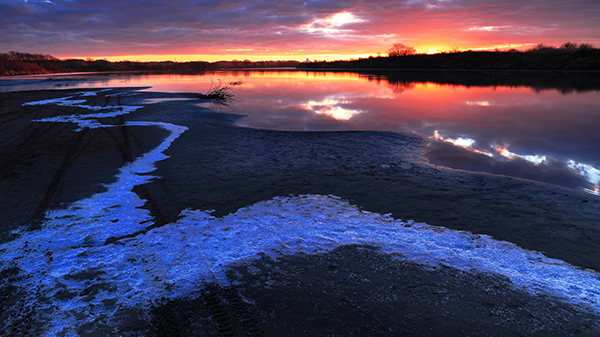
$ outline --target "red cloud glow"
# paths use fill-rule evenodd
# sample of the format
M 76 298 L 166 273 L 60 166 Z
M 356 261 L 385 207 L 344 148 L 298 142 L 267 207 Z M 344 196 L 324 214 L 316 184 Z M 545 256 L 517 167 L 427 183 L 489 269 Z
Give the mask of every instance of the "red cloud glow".
M 62 0 L 0 2 L 3 19 L 0 23 L 0 45 L 5 51 L 14 50 L 26 52 L 51 54 L 58 57 L 90 57 L 111 59 L 152 60 L 177 59 L 182 61 L 199 59 L 211 61 L 234 58 L 255 60 L 272 59 L 333 59 L 368 56 L 383 53 L 396 41 L 413 46 L 420 52 L 432 52 L 454 48 L 466 49 L 525 48 L 541 42 L 556 46 L 567 41 L 600 45 L 600 5 L 598 1 L 580 0 L 561 2 L 541 0 L 535 2 L 454 0 L 346 1 L 323 0 L 319 1 L 196 1 L 190 0 L 127 2 L 112 0 L 93 0 L 82 2 Z

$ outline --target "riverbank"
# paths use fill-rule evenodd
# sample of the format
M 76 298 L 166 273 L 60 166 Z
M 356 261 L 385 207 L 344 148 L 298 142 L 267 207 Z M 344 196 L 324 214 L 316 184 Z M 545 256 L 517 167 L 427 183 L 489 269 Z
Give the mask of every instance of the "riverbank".
M 596 71 L 600 70 L 600 50 L 585 44 L 581 49 L 570 49 L 546 47 L 541 45 L 536 48 L 522 52 L 517 50 L 505 51 L 475 51 L 445 52 L 434 54 L 418 54 L 387 57 L 373 57 L 347 61 L 313 62 L 302 63 L 297 66 L 298 69 L 333 69 L 337 68 L 346 69 L 411 69 L 450 70 L 454 69 L 463 70 L 543 70 L 547 71 L 580 70 Z
M 82 335 L 127 333 L 135 335 L 227 336 L 244 335 L 401 335 L 426 336 L 447 334 L 470 335 L 597 335 L 600 330 L 600 316 L 589 306 L 572 303 L 554 293 L 527 291 L 528 287 L 513 280 L 515 261 L 506 260 L 504 270 L 489 271 L 456 267 L 451 260 L 425 264 L 407 251 L 397 252 L 388 248 L 396 242 L 386 235 L 372 236 L 392 226 L 422 222 L 439 227 L 439 232 L 470 231 L 476 245 L 495 247 L 485 235 L 584 268 L 600 271 L 600 229 L 600 198 L 574 190 L 526 180 L 449 169 L 429 164 L 425 156 L 427 140 L 417 134 L 385 132 L 289 132 L 239 128 L 232 123 L 240 117 L 198 106 L 197 96 L 116 90 L 77 96 L 90 106 L 137 106 L 132 113 L 98 120 L 114 126 L 80 130 L 70 123 L 32 121 L 45 118 L 86 113 L 82 107 L 53 105 L 22 105 L 28 102 L 64 97 L 82 91 L 8 92 L 0 95 L 4 168 L 1 178 L 3 221 L 3 241 L 40 240 L 52 236 L 67 236 L 78 228 L 62 230 L 45 213 L 106 191 L 123 165 L 137 159 L 160 144 L 169 134 L 164 128 L 134 125 L 141 122 L 170 123 L 188 128 L 162 152 L 169 157 L 154 163 L 156 170 L 148 174 L 158 177 L 133 188 L 142 208 L 150 212 L 140 220 L 130 211 L 114 221 L 138 222 L 141 229 L 123 236 L 111 233 L 109 220 L 101 230 L 72 239 L 82 244 L 62 247 L 51 243 L 39 253 L 57 285 L 36 294 L 22 279 L 44 274 L 27 264 L 2 265 L 2 277 L 6 282 L 2 289 L 4 332 L 41 331 L 47 323 Z M 294 236 L 287 241 L 281 234 L 270 236 L 269 229 L 251 230 L 260 225 L 280 221 Z M 269 206 L 273 199 L 290 196 L 317 195 L 321 197 L 280 202 L 291 214 Z M 394 220 L 372 220 L 368 212 L 391 215 Z M 335 238 L 335 225 L 354 239 Z M 70 317 L 75 314 L 80 319 L 55 323 L 51 317 Z M 460 256 L 468 253 L 461 242 L 453 248 Z M 114 213 L 128 205 L 116 197 Z M 551 265 L 553 260 L 532 260 L 527 264 Z M 253 207 L 263 210 L 250 217 L 242 215 Z M 352 231 L 347 227 L 353 218 L 362 219 Z M 23 254 L 38 255 L 34 246 L 23 249 Z M 81 229 L 100 218 L 90 217 L 80 225 Z M 366 221 L 373 221 L 372 230 L 360 227 Z M 63 304 L 75 312 L 55 311 Z M 428 248 L 431 253 L 448 248 L 439 246 Z M 229 258 L 233 249 L 241 255 L 236 259 Z M 68 265 L 69 253 L 79 256 Z M 216 219 L 198 211 L 210 210 Z M 309 215 L 293 215 L 296 208 Z M 236 232 L 248 234 L 236 239 Z M 10 255 L 5 246 L 1 254 Z

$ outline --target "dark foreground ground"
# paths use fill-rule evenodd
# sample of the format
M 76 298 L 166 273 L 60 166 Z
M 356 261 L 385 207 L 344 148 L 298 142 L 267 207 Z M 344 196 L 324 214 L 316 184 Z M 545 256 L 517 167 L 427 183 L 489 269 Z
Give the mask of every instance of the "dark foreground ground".
M 113 123 L 118 124 L 125 120 L 166 121 L 190 128 L 165 152 L 170 158 L 157 164 L 158 179 L 135 190 L 146 202 L 159 226 L 176 220 L 183 209 L 215 209 L 214 215 L 222 216 L 249 205 L 278 196 L 309 194 L 334 194 L 366 210 L 445 227 L 489 235 L 568 262 L 576 266 L 600 271 L 600 198 L 565 188 L 525 180 L 448 169 L 428 164 L 424 156 L 426 141 L 418 135 L 386 132 L 284 132 L 237 128 L 230 123 L 238 117 L 202 108 L 188 102 L 167 102 L 149 105 Z M 188 298 L 165 300 L 146 313 L 140 308 L 122 308 L 109 324 L 107 317 L 99 317 L 93 322 L 77 328 L 83 336 L 127 335 L 186 336 L 402 336 L 600 336 L 600 317 L 550 296 L 530 294 L 515 288 L 507 278 L 498 275 L 459 271 L 448 267 L 428 268 L 379 252 L 376 247 L 343 246 L 325 254 L 298 254 L 275 259 L 267 256 L 226 268 L 230 286 L 209 284 Z M 89 130 L 75 133 L 69 124 L 37 123 L 31 119 L 81 112 L 71 107 L 41 106 L 23 107 L 21 103 L 67 95 L 61 91 L 0 93 L 0 208 L 2 241 L 12 240 L 11 231 L 23 225 L 33 230 L 42 223 L 45 211 L 102 191 L 103 184 L 110 183 L 121 165 L 158 145 L 167 132 L 156 128 L 129 127 Z M 35 309 L 19 307 L 19 291 L 10 284 L 22 275 L 3 266 L 0 289 L 0 319 L 13 322 L 0 335 L 37 335 L 42 330 L 35 322 Z M 96 105 L 116 103 L 101 95 L 89 102 Z M 139 104 L 140 96 L 132 96 L 119 104 Z
M 236 284 L 225 289 L 209 284 L 200 299 L 171 301 L 153 311 L 154 327 L 157 335 L 168 336 L 176 331 L 179 335 L 218 336 L 262 336 L 436 336 L 562 336 L 595 335 L 600 327 L 597 318 L 549 297 L 536 296 L 514 289 L 507 279 L 495 275 L 461 272 L 447 267 L 429 268 L 395 259 L 393 255 L 380 254 L 374 247 L 343 246 L 326 254 L 291 256 L 275 260 L 266 256 L 247 265 L 233 266 L 227 275 Z M 216 330 L 207 330 L 205 325 L 212 322 Z

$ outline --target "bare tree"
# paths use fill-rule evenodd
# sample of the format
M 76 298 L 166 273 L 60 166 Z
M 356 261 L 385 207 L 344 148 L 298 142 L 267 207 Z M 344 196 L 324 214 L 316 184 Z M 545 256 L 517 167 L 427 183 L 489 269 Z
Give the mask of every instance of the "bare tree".
M 392 57 L 401 56 L 413 55 L 417 53 L 416 52 L 415 48 L 407 46 L 401 43 L 395 43 L 391 48 L 387 50 L 388 56 Z
M 587 51 L 592 50 L 594 49 L 593 45 L 592 45 L 588 43 L 581 43 L 580 45 L 579 43 L 577 50 L 582 51 Z
M 578 49 L 578 47 L 577 43 L 567 42 L 566 42 L 562 44 L 560 48 L 566 50 L 570 51 L 574 51 Z
M 457 46 L 452 46 L 451 48 L 450 46 L 449 53 L 458 53 L 462 52 L 461 48 Z

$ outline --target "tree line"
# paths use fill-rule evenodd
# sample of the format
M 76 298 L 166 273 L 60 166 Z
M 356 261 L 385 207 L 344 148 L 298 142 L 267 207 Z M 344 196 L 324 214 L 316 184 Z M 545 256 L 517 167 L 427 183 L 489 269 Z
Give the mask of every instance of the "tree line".
M 462 51 L 456 48 L 435 54 L 417 54 L 415 49 L 400 43 L 394 44 L 387 52 L 388 56 L 379 56 L 347 61 L 325 61 L 299 64 L 297 68 L 336 68 L 367 69 L 371 68 L 378 69 L 448 69 L 481 70 L 485 69 L 494 70 L 600 70 L 600 49 L 596 48 L 589 44 L 580 44 L 567 42 L 558 47 L 553 47 L 541 43 L 528 50 L 524 51 L 513 49 L 505 51 L 496 50 L 492 51 Z
M 203 61 L 183 62 L 164 61 L 160 62 L 149 62 L 127 61 L 111 62 L 106 60 L 80 59 L 61 60 L 50 55 L 25 53 L 13 51 L 0 54 L 0 76 L 11 75 L 40 74 L 76 72 L 122 72 L 133 71 L 196 72 L 229 68 L 297 67 L 303 69 L 315 68 L 388 69 L 422 69 L 509 70 L 600 70 L 600 49 L 588 44 L 567 42 L 558 47 L 553 47 L 541 43 L 526 51 L 519 51 L 515 49 L 504 51 L 462 51 L 457 48 L 430 55 L 417 53 L 415 48 L 397 43 L 387 50 L 387 56 L 370 57 L 356 60 L 326 61 L 303 63 L 295 61 L 222 61 L 211 63 Z
M 43 74 L 58 73 L 81 72 L 117 72 L 140 71 L 165 72 L 198 72 L 228 68 L 256 68 L 279 67 L 294 67 L 300 62 L 294 61 L 261 61 L 255 62 L 247 60 L 243 61 L 221 61 L 212 63 L 204 61 L 178 62 L 169 61 L 155 62 L 124 61 L 112 62 L 106 60 L 80 59 L 75 59 L 61 60 L 50 55 L 34 54 L 13 51 L 6 53 L 0 53 L 0 75 L 4 76 L 13 75 Z
M 0 53 L 0 74 L 4 76 L 9 75 L 43 74 L 73 72 L 107 72 L 146 71 L 202 71 L 211 69 L 210 63 L 201 61 L 177 63 L 168 61 L 164 62 L 139 62 L 129 61 L 111 62 L 106 60 L 78 59 L 59 60 L 58 58 L 49 55 L 33 54 L 12 51 L 7 53 Z

